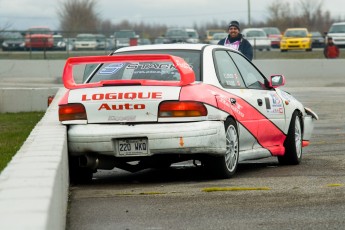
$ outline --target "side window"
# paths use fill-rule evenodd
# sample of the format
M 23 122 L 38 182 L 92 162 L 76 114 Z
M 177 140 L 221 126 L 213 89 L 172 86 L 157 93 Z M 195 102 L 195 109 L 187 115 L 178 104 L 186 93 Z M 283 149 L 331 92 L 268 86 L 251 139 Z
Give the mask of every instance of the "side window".
M 267 81 L 262 75 L 250 62 L 240 55 L 236 53 L 232 52 L 229 52 L 231 56 L 235 62 L 239 70 L 242 77 L 247 88 L 254 89 L 267 89 L 265 82 Z
M 233 61 L 229 55 L 226 51 L 217 50 L 214 54 L 214 58 L 217 76 L 221 85 L 225 88 L 238 88 L 245 87 L 242 79 Z

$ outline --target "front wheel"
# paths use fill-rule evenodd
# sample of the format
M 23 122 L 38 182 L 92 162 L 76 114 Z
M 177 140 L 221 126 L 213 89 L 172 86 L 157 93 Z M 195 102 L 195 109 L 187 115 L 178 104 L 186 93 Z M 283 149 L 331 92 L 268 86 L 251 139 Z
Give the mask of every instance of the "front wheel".
M 292 116 L 292 117 L 289 128 L 287 137 L 284 143 L 285 151 L 284 156 L 280 156 L 279 155 L 278 160 L 280 164 L 289 165 L 296 165 L 300 163 L 302 158 L 302 129 L 301 118 L 299 115 L 298 111 L 295 111 Z
M 225 127 L 226 147 L 226 151 L 224 155 L 219 157 L 213 157 L 206 163 L 209 167 L 212 174 L 219 178 L 228 178 L 232 177 L 235 173 L 238 165 L 239 153 L 239 141 L 236 122 L 232 118 L 225 120 Z

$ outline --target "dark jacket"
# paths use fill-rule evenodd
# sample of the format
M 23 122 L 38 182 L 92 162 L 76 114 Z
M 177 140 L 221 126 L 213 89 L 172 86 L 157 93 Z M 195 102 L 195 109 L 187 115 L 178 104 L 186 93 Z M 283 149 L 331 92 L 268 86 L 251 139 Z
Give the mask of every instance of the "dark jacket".
M 238 50 L 251 61 L 253 58 L 253 48 L 249 42 L 249 41 L 243 38 L 242 34 L 239 34 L 239 36 L 235 38 L 230 38 L 230 35 L 229 35 L 225 38 L 220 40 L 218 43 L 218 45 L 224 45 L 226 39 L 228 39 L 230 42 L 231 43 L 238 41 L 240 41 L 239 49 Z

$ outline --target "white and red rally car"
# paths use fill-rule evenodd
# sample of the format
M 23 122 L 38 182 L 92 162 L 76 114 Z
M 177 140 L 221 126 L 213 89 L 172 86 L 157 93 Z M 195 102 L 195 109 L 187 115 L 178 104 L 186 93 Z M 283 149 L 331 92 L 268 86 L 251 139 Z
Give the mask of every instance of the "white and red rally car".
M 68 58 L 63 75 L 64 87 L 69 89 L 59 104 L 59 118 L 62 124 L 68 125 L 68 145 L 71 180 L 88 181 L 97 169 L 112 169 L 116 167 L 132 172 L 153 167 L 168 167 L 173 163 L 189 160 L 199 160 L 210 174 L 223 178 L 229 178 L 234 174 L 240 161 L 276 156 L 281 164 L 298 164 L 302 157 L 302 147 L 307 146 L 311 137 L 314 121 L 318 118 L 314 112 L 306 108 L 290 94 L 277 88 L 286 82 L 283 75 L 273 75 L 268 79 L 249 61 L 240 53 L 224 46 L 200 44 L 165 44 L 157 45 L 135 46 L 119 49 L 109 56 L 81 57 Z M 77 84 L 74 78 L 73 66 L 86 64 L 83 83 Z

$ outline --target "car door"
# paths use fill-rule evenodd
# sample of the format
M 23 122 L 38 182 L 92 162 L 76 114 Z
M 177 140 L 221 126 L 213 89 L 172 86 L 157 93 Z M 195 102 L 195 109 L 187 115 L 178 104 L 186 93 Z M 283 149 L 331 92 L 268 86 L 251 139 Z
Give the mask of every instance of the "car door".
M 277 146 L 278 147 L 282 143 L 281 138 L 285 138 L 281 131 L 285 124 L 285 115 L 282 101 L 275 91 L 266 87 L 265 81 L 267 81 L 257 69 L 246 59 L 241 55 L 237 53 L 224 50 L 218 50 L 214 52 L 214 57 L 217 75 L 219 79 L 220 83 L 227 92 L 238 97 L 235 101 L 231 98 L 237 107 L 242 114 L 242 116 L 236 116 L 237 120 L 243 125 L 244 129 L 250 133 L 255 139 L 252 147 L 255 148 L 265 147 L 265 148 Z M 245 141 L 249 143 L 249 139 Z M 255 144 L 259 142 L 259 146 Z
M 249 101 L 248 104 L 248 98 L 251 98 L 250 91 L 246 90 L 244 82 L 240 75 L 240 73 L 238 69 L 233 61 L 227 51 L 218 49 L 214 51 L 213 55 L 214 59 L 216 73 L 219 82 L 222 87 L 224 93 L 222 94 L 218 93 L 216 98 L 218 106 L 223 110 L 227 111 L 235 116 L 236 120 L 237 120 L 239 125 L 240 151 L 245 151 L 252 150 L 256 142 L 257 144 L 256 138 L 257 134 L 258 122 L 258 118 L 255 113 L 252 112 L 252 107 Z M 222 107 L 223 104 L 227 106 Z
M 282 99 L 273 88 L 267 88 L 267 80 L 257 68 L 249 61 L 239 54 L 234 52 L 228 52 L 234 61 L 242 77 L 246 87 L 246 99 L 264 116 L 258 120 L 258 139 L 261 145 L 268 147 L 272 147 L 277 146 L 278 149 L 285 138 L 283 131 L 286 125 L 284 104 Z

